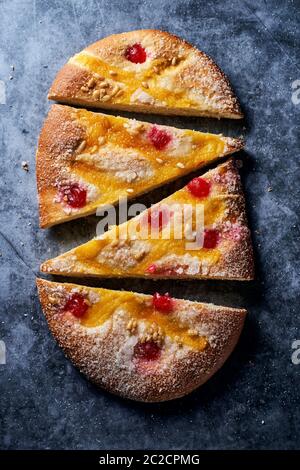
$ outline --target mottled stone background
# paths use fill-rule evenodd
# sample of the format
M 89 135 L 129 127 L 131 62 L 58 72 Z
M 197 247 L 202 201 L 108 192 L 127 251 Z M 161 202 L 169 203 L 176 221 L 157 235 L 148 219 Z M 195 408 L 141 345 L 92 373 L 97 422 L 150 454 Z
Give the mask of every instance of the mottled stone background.
M 299 78 L 300 1 L 267 1 L 99 0 L 50 1 L 36 0 L 0 0 L 0 64 L 1 96 L 0 103 L 1 192 L 0 239 L 1 259 L 0 339 L 6 343 L 8 363 L 0 366 L 0 447 L 8 449 L 56 448 L 69 449 L 141 448 L 210 449 L 299 448 L 299 389 L 300 365 L 294 365 L 291 360 L 293 340 L 300 339 L 299 322 L 299 231 L 298 220 L 299 200 L 299 126 L 300 104 L 292 101 L 292 83 Z M 238 347 L 221 371 L 200 389 L 184 399 L 164 404 L 148 405 L 126 401 L 97 390 L 75 370 L 51 337 L 37 299 L 35 281 L 40 261 L 81 243 L 95 234 L 96 216 L 43 231 L 39 229 L 35 180 L 35 149 L 40 128 L 48 110 L 47 91 L 56 73 L 69 57 L 90 43 L 108 34 L 141 28 L 156 28 L 168 30 L 185 38 L 211 55 L 229 76 L 247 116 L 243 122 L 218 121 L 198 118 L 148 118 L 159 122 L 237 136 L 243 134 L 247 140 L 246 150 L 241 156 L 245 163 L 242 171 L 256 255 L 257 281 L 245 284 L 226 282 L 160 282 L 159 287 L 150 281 L 93 281 L 94 285 L 116 288 L 120 287 L 150 293 L 155 289 L 169 290 L 175 296 L 249 308 L 249 316 Z M 182 180 L 143 199 L 149 204 L 184 184 Z M 29 161 L 29 173 L 22 170 L 22 160 Z

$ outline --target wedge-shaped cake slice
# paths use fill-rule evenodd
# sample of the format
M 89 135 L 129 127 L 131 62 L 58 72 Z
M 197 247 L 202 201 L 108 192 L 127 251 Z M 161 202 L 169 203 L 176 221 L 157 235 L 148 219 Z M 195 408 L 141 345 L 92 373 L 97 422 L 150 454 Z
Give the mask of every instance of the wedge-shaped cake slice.
M 225 75 L 211 58 L 185 41 L 166 32 L 155 30 L 138 30 L 109 36 L 91 45 L 71 58 L 58 74 L 49 92 L 49 99 L 67 103 L 94 107 L 151 113 L 203 116 L 238 119 L 243 117 L 239 104 Z
M 221 367 L 236 345 L 242 329 L 246 313 L 244 309 L 237 309 L 172 298 L 167 294 L 146 295 L 130 292 L 85 287 L 74 284 L 61 284 L 38 279 L 37 284 L 42 307 L 52 333 L 66 354 L 79 369 L 95 384 L 111 392 L 133 400 L 153 402 L 169 400 L 185 395 L 204 383 Z
M 98 207 L 116 203 L 119 198 L 133 197 L 205 165 L 217 159 L 240 149 L 243 145 L 242 141 L 217 135 L 156 125 L 129 119 L 100 114 L 55 104 L 50 111 L 40 135 L 36 163 L 41 227 L 46 227 L 96 212 Z
M 245 212 L 245 204 L 238 171 L 235 162 L 231 160 L 199 177 L 193 178 L 187 186 L 125 223 L 115 227 L 94 239 L 70 251 L 42 264 L 41 270 L 49 273 L 76 276 L 124 277 L 181 278 L 194 278 L 244 280 L 251 280 L 254 274 L 252 245 Z

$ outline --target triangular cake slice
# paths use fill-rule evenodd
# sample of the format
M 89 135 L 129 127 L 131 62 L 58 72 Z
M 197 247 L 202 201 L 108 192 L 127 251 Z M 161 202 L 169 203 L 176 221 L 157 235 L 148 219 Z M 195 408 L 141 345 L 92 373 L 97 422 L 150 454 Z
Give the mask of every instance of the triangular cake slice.
M 157 125 L 125 118 L 106 115 L 55 104 L 50 111 L 42 129 L 38 146 L 36 167 L 40 214 L 40 224 L 43 228 L 96 212 L 97 208 L 118 202 L 118 198 L 131 198 L 203 166 L 227 154 L 233 153 L 243 147 L 242 140 L 211 134 Z
M 41 304 L 52 334 L 76 367 L 98 386 L 123 397 L 139 401 L 156 402 L 174 399 L 185 395 L 204 383 L 221 367 L 236 345 L 244 323 L 246 310 L 224 307 L 172 298 L 167 294 L 146 295 L 138 293 L 85 287 L 74 284 L 61 284 L 38 279 L 37 283 Z
M 194 178 L 188 185 L 125 223 L 115 227 L 92 240 L 64 254 L 43 263 L 40 269 L 44 272 L 74 276 L 123 277 L 178 278 L 249 280 L 254 276 L 252 244 L 245 211 L 245 203 L 238 171 L 233 159 L 198 177 Z
M 238 101 L 233 92 L 227 77 L 211 58 L 185 41 L 169 33 L 156 30 L 139 30 L 109 36 L 91 45 L 71 58 L 59 72 L 49 92 L 48 98 L 65 103 L 94 107 L 151 113 L 204 116 L 220 118 L 229 118 L 238 119 L 243 117 Z

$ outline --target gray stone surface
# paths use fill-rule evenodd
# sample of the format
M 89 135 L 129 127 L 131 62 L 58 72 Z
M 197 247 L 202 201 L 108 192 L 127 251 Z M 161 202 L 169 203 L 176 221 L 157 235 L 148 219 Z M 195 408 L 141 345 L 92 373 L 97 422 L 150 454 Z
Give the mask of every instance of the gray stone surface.
M 299 324 L 299 122 L 300 106 L 292 103 L 292 82 L 300 78 L 299 61 L 300 1 L 238 1 L 128 0 L 70 0 L 60 1 L 0 0 L 0 78 L 6 86 L 6 104 L 0 104 L 1 192 L 0 237 L 1 262 L 0 307 L 0 339 L 6 342 L 8 363 L 0 366 L 0 448 L 126 449 L 143 448 L 216 449 L 299 448 L 299 386 L 300 367 L 291 362 L 293 340 L 300 339 Z M 43 120 L 48 110 L 47 91 L 57 71 L 71 55 L 97 39 L 115 32 L 149 27 L 169 30 L 189 40 L 211 55 L 229 76 L 247 114 L 244 122 L 217 121 L 205 119 L 150 118 L 155 121 L 237 136 L 243 133 L 247 140 L 243 177 L 256 254 L 257 280 L 249 284 L 213 282 L 163 282 L 158 287 L 177 296 L 248 308 L 249 315 L 238 347 L 221 371 L 200 389 L 184 399 L 165 404 L 147 405 L 126 401 L 97 390 L 74 369 L 50 335 L 37 299 L 35 281 L 40 261 L 64 251 L 94 235 L 96 218 L 92 217 L 44 231 L 38 229 L 38 221 L 34 164 L 36 143 Z M 93 285 L 150 292 L 158 288 L 152 281 L 94 281 Z M 148 204 L 184 184 L 180 181 L 145 198 Z M 25 172 L 20 165 L 23 160 L 29 161 L 29 173 Z

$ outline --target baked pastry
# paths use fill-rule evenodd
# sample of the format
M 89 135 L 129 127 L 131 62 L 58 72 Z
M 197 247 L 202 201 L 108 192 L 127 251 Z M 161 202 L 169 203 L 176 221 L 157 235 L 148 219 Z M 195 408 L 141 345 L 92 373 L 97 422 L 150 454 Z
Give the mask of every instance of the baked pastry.
M 236 345 L 245 320 L 246 310 L 224 307 L 172 298 L 167 294 L 161 295 L 156 293 L 152 296 L 129 292 L 85 287 L 73 284 L 61 284 L 38 279 L 37 284 L 42 307 L 52 333 L 66 354 L 79 369 L 95 384 L 111 392 L 133 400 L 152 402 L 170 400 L 185 395 L 204 383 L 221 367 Z
M 125 118 L 106 115 L 55 104 L 50 111 L 42 129 L 38 146 L 36 167 L 40 214 L 40 224 L 43 228 L 96 212 L 97 208 L 116 203 L 118 198 L 133 197 L 236 151 L 244 147 L 241 140 L 205 133 L 165 126 L 160 126 Z
M 110 109 L 166 114 L 203 116 L 238 119 L 243 117 L 238 101 L 226 76 L 211 58 L 185 41 L 169 33 L 157 30 L 139 30 L 109 36 L 91 45 L 71 58 L 59 72 L 54 81 L 47 98 L 65 103 Z
M 44 262 L 40 268 L 44 272 L 74 276 L 176 278 L 226 279 L 235 280 L 251 280 L 254 275 L 252 244 L 245 211 L 245 204 L 239 174 L 233 159 L 198 177 L 192 179 L 188 185 L 125 223 L 115 227 L 92 240 L 56 258 Z

